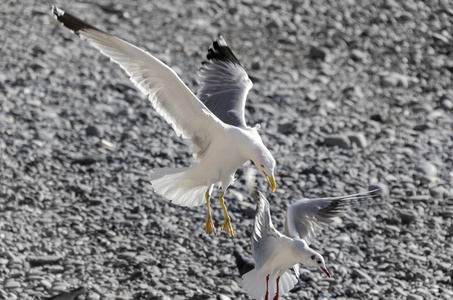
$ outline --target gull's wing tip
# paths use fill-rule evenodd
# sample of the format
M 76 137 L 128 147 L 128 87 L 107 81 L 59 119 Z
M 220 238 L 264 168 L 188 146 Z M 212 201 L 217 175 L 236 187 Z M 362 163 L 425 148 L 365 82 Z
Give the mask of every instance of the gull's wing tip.
M 242 66 L 238 59 L 228 45 L 222 35 L 218 35 L 220 36 L 215 40 L 213 42 L 209 48 L 208 50 L 207 59 L 210 60 L 218 60 L 222 61 L 229 62 Z
M 228 46 L 223 36 L 220 34 L 218 37 L 217 41 L 219 45 L 224 47 L 228 47 Z
M 52 12 L 55 18 L 57 19 L 65 14 L 65 11 L 53 5 L 52 4 L 51 10 L 52 8 Z
M 80 36 L 80 31 L 85 31 L 89 29 L 101 32 L 103 32 L 103 31 L 84 21 L 72 15 L 67 13 L 63 10 L 53 5 L 52 6 L 52 12 L 56 20 L 60 22 L 66 27 L 72 31 L 76 34 Z

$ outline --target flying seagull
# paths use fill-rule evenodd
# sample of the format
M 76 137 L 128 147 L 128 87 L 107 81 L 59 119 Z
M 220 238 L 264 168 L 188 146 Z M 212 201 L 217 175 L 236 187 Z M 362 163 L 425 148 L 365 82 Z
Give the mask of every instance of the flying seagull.
M 209 203 L 214 185 L 220 184 L 222 188 L 220 201 L 224 214 L 224 221 L 221 227 L 231 238 L 234 233 L 224 201 L 224 193 L 233 182 L 236 170 L 249 160 L 264 174 L 274 192 L 276 186 L 274 175 L 275 161 L 271 153 L 263 143 L 256 127 L 246 126 L 244 115 L 246 98 L 252 84 L 247 74 L 234 54 L 221 36 L 209 48 L 207 57 L 208 61 L 204 63 L 199 72 L 201 84 L 200 96 L 197 98 L 172 69 L 150 54 L 127 42 L 101 30 L 53 6 L 52 11 L 57 20 L 100 51 L 123 69 L 139 90 L 148 96 L 154 108 L 172 127 L 179 136 L 192 140 L 194 147 L 194 155 L 199 162 L 191 167 L 154 169 L 150 177 L 153 188 L 159 194 L 176 204 L 183 206 L 199 206 L 205 201 L 207 208 L 206 231 L 208 233 L 216 231 L 212 220 Z
M 310 247 L 309 243 L 314 237 L 326 225 L 333 222 L 333 217 L 341 215 L 349 204 L 362 198 L 368 198 L 373 196 L 374 191 L 340 197 L 301 200 L 290 205 L 287 211 L 285 223 L 285 234 L 278 232 L 272 222 L 268 202 L 261 192 L 257 191 L 255 186 L 247 179 L 249 187 L 257 203 L 257 207 L 252 238 L 252 250 L 255 263 L 255 268 L 242 276 L 245 289 L 255 299 L 268 299 L 278 300 L 280 295 L 288 293 L 295 285 L 299 276 L 299 263 L 304 263 L 318 268 L 330 278 L 331 274 L 327 270 L 323 256 Z M 295 275 L 288 269 L 292 267 Z

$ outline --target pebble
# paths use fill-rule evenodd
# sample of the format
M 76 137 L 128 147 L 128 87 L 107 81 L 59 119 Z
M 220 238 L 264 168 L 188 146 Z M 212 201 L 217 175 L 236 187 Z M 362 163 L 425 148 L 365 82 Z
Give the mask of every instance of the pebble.
M 91 165 L 104 159 L 102 158 L 104 157 L 97 155 L 86 155 L 72 160 L 72 164 L 78 164 L 86 166 Z
M 443 109 L 446 110 L 453 110 L 453 100 L 445 97 L 446 98 L 441 99 L 441 100 L 440 104 Z
M 99 300 L 101 299 L 101 295 L 98 295 L 100 294 L 94 292 L 90 292 L 87 297 L 87 300 Z
M 400 217 L 402 224 L 407 224 L 405 225 L 412 223 L 417 219 L 417 215 L 412 211 L 406 211 L 408 210 L 402 211 L 404 210 L 399 210 L 398 213 Z
M 87 136 L 103 137 L 103 133 L 102 130 L 98 127 L 93 125 L 89 125 L 91 126 L 86 127 L 85 132 Z
M 343 149 L 349 149 L 350 147 L 350 141 L 346 135 L 331 135 L 326 137 L 325 137 L 323 141 L 323 144 L 327 146 L 336 146 Z
M 422 296 L 414 294 L 409 294 L 406 299 L 407 300 L 424 300 L 424 298 Z
M 358 269 L 354 269 L 352 272 L 352 275 L 357 277 L 362 278 L 366 280 L 371 283 L 373 283 L 373 279 L 366 273 Z
M 7 280 L 5 284 L 4 285 L 5 288 L 8 289 L 16 289 L 21 287 L 21 284 L 17 281 L 11 280 Z
M 29 261 L 32 266 L 40 266 L 52 264 L 56 264 L 60 262 L 62 258 L 61 256 L 57 255 L 50 255 L 46 256 L 32 256 L 28 258 Z
M 362 132 L 358 132 L 358 133 L 349 134 L 348 137 L 352 145 L 353 144 L 354 144 L 361 148 L 366 148 L 368 144 L 365 136 Z
M 396 73 L 389 73 L 391 74 L 383 75 L 381 78 L 381 85 L 384 87 L 401 87 L 408 88 L 409 84 L 409 80 L 410 81 L 408 77 L 404 75 Z
M 355 61 L 361 62 L 365 62 L 367 59 L 367 53 L 361 50 L 357 49 L 353 49 L 350 54 L 352 59 Z
M 309 56 L 311 58 L 316 60 L 320 59 L 319 60 L 325 61 L 328 59 L 329 51 L 327 48 L 323 47 L 312 46 L 310 49 Z
M 420 179 L 427 182 L 432 182 L 436 180 L 437 176 L 437 167 L 432 163 L 428 161 L 421 161 L 417 166 L 416 170 L 418 171 L 419 175 L 419 179 Z

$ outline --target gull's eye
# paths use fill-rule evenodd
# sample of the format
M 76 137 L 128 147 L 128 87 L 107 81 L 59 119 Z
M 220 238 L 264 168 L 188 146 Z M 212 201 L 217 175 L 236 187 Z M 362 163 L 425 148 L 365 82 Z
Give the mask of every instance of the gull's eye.
M 315 259 L 315 255 L 312 255 L 311 258 L 313 261 Z
M 319 260 L 316 262 L 319 264 L 321 264 L 321 261 Z
M 262 164 L 259 165 L 263 168 L 264 168 L 264 165 Z

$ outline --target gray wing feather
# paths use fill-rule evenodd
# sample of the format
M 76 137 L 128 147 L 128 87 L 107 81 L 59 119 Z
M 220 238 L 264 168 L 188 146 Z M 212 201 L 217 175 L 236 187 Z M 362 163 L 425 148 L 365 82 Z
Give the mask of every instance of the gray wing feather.
M 309 241 L 327 225 L 333 222 L 334 217 L 342 215 L 350 204 L 354 202 L 366 198 L 370 198 L 375 196 L 374 191 L 357 194 L 337 197 L 313 199 L 306 199 L 296 202 L 289 206 L 285 221 L 285 234 L 290 237 L 303 239 Z
M 219 119 L 228 124 L 240 127 L 246 127 L 245 116 L 245 104 L 248 93 L 252 86 L 252 83 L 239 61 L 221 36 L 218 40 L 213 42 L 208 51 L 208 61 L 204 62 L 198 73 L 201 87 L 198 94 L 198 98 L 207 106 L 210 111 L 216 115 Z
M 276 244 L 278 237 L 282 235 L 276 230 L 272 222 L 271 216 L 270 214 L 269 203 L 265 197 L 263 196 L 261 192 L 257 191 L 254 193 L 254 197 L 257 202 L 257 206 L 255 219 L 253 232 L 252 237 L 252 250 L 255 263 L 255 267 L 258 271 L 262 267 L 268 257 L 269 258 L 274 246 L 274 242 Z

